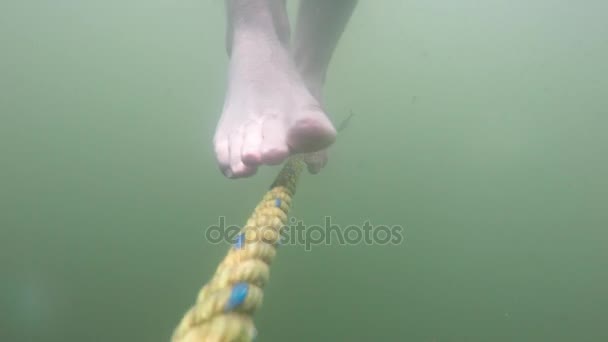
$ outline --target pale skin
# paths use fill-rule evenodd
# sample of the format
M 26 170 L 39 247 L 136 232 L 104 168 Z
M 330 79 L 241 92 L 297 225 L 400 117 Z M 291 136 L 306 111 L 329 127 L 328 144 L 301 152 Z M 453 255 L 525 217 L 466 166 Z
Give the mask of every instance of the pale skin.
M 303 153 L 311 173 L 318 173 L 327 162 L 326 149 L 335 141 L 337 132 L 324 110 L 322 94 L 328 67 L 333 53 L 357 3 L 357 0 L 302 0 L 299 7 L 296 26 L 292 37 L 284 0 L 226 0 L 227 26 L 226 44 L 229 57 L 228 84 L 222 112 L 213 141 L 217 161 L 220 169 L 227 178 L 240 178 L 254 175 L 260 166 L 281 164 L 290 155 Z

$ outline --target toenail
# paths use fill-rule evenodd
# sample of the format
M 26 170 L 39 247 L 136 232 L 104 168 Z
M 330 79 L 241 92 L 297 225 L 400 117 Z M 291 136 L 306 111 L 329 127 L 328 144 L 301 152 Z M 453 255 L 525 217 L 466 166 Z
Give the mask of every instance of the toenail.
M 234 178 L 234 174 L 230 168 L 229 168 L 222 170 L 222 172 L 226 177 L 230 178 Z

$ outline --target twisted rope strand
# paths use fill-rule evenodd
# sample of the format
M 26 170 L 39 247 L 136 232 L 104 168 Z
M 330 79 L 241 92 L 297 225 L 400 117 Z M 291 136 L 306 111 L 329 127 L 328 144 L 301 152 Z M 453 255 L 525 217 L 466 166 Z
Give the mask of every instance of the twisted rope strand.
M 255 311 L 262 305 L 263 289 L 269 279 L 269 267 L 276 254 L 276 248 L 279 242 L 281 229 L 287 222 L 288 214 L 298 179 L 305 165 L 299 157 L 292 157 L 287 162 L 257 206 L 238 236 L 237 240 L 217 269 L 213 277 L 200 291 L 193 307 L 187 312 L 174 332 L 172 342 L 203 342 L 251 341 L 255 338 L 256 332 L 252 317 Z

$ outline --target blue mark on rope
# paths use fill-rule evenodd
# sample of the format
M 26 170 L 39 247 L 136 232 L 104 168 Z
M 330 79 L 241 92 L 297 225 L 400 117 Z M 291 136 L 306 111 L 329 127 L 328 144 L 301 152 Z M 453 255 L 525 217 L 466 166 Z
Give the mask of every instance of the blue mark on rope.
M 243 247 L 245 240 L 245 234 L 243 233 L 239 233 L 236 238 L 236 240 L 234 244 L 234 248 L 239 249 L 240 249 Z
M 236 283 L 232 289 L 230 297 L 226 306 L 226 311 L 232 310 L 241 305 L 245 300 L 248 294 L 249 284 L 245 283 Z
M 286 237 L 281 235 L 278 240 L 277 239 L 276 246 L 277 248 L 283 245 L 287 242 L 287 238 Z
M 281 200 L 280 198 L 276 198 L 275 201 L 275 206 L 280 208 L 281 204 Z

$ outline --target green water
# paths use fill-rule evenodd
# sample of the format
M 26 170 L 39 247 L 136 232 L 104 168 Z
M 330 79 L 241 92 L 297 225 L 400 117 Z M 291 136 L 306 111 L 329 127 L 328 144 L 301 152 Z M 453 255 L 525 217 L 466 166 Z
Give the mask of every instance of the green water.
M 260 341 L 608 341 L 608 159 L 608 30 L 606 1 L 458 1 L 361 1 L 333 61 L 326 91 L 328 110 L 337 121 L 351 110 L 357 113 L 331 150 L 330 163 L 320 175 L 303 177 L 292 214 L 310 224 L 321 223 L 327 214 L 339 225 L 371 223 L 404 226 L 405 239 L 400 245 L 315 246 L 310 252 L 298 245 L 282 248 L 274 266 L 263 307 L 256 316 Z M 222 2 L 209 0 L 87 1 L 0 1 L 0 341 L 165 341 L 229 246 L 209 244 L 203 232 L 223 214 L 231 224 L 242 224 L 279 168 L 262 168 L 254 179 L 228 181 L 217 171 L 210 143 L 222 103 L 225 82 L 224 19 Z

